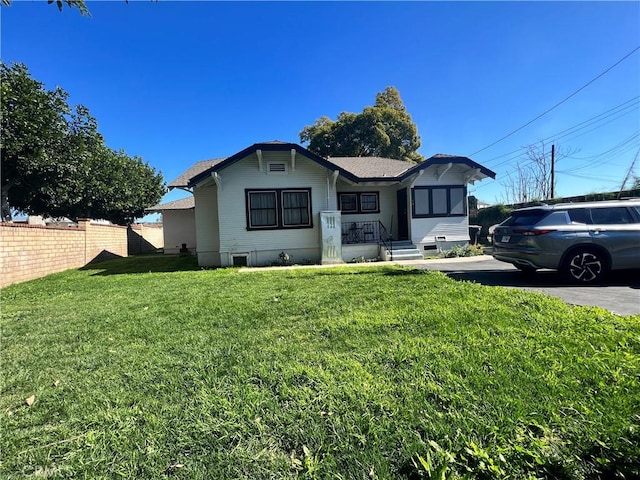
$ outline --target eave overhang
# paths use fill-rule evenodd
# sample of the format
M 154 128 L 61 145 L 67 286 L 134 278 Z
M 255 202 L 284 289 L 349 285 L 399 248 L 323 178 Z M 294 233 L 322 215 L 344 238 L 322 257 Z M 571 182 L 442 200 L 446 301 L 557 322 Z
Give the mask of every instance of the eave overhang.
M 490 178 L 495 179 L 496 173 L 489 169 L 466 157 L 442 155 L 435 155 L 409 169 L 401 177 L 402 182 L 417 172 L 433 166 L 442 166 L 449 170 L 449 164 L 458 165 L 465 165 L 470 169 L 476 171 L 475 179 Z

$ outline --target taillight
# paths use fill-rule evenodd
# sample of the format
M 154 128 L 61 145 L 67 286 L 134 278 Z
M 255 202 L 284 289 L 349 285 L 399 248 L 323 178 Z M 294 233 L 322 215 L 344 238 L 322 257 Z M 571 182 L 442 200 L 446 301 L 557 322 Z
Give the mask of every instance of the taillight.
M 555 230 L 547 229 L 514 229 L 514 233 L 520 234 L 524 236 L 537 236 L 546 234 L 554 231 Z

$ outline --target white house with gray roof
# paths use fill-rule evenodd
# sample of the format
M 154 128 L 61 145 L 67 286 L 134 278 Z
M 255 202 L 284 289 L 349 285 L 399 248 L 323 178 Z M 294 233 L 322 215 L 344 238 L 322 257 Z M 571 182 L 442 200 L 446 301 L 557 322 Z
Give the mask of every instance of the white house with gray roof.
M 164 253 L 169 254 L 177 254 L 182 251 L 195 253 L 197 249 L 196 240 L 195 209 L 195 201 L 193 196 L 166 203 L 157 205 L 151 208 L 147 209 L 147 212 L 156 212 L 162 214 L 164 249 Z
M 495 173 L 464 156 L 436 155 L 418 164 L 397 160 L 373 157 L 321 157 L 296 144 L 281 142 L 256 143 L 229 157 L 198 162 L 170 184 L 170 188 L 185 189 L 193 193 L 193 223 L 195 231 L 195 248 L 200 266 L 266 265 L 277 262 L 282 251 L 295 263 L 311 262 L 334 263 L 360 258 L 422 258 L 425 251 L 469 242 L 467 185 L 488 178 L 495 178 Z M 157 206 L 165 218 L 174 209 Z

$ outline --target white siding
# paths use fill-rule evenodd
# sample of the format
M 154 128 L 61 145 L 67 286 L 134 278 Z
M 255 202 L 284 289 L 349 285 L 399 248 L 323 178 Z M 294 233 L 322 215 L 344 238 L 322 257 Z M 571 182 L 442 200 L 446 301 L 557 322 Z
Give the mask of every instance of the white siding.
M 195 205 L 196 237 L 198 260 L 199 265 L 204 266 L 220 266 L 220 245 L 218 229 L 219 224 L 218 217 L 218 208 L 217 189 L 214 184 L 211 183 L 194 189 Z
M 439 243 L 444 241 L 448 244 L 465 244 L 469 241 L 468 226 L 468 215 L 463 216 L 424 218 L 411 218 L 410 225 L 410 233 L 412 242 L 421 250 L 426 246 L 434 246 L 438 237 Z M 414 186 L 436 186 L 459 185 L 466 186 L 464 176 L 469 169 L 464 166 L 454 166 L 438 179 L 436 173 L 436 169 L 432 167 L 426 169 L 424 173 L 416 181 Z M 413 194 L 409 192 L 410 202 Z M 412 215 L 411 207 L 408 215 Z
M 180 250 L 183 242 L 191 252 L 196 251 L 196 238 L 195 215 L 194 209 L 187 210 L 164 210 L 162 214 L 163 221 L 164 243 L 164 253 L 169 254 L 177 254 Z
M 277 261 L 279 253 L 283 251 L 289 254 L 294 262 L 300 262 L 304 260 L 319 261 L 321 244 L 319 212 L 335 206 L 331 199 L 335 192 L 327 194 L 328 180 L 330 172 L 325 168 L 299 154 L 296 155 L 295 170 L 291 168 L 291 152 L 275 152 L 263 151 L 263 168 L 259 171 L 257 155 L 252 154 L 219 172 L 222 187 L 218 194 L 219 243 L 220 263 L 224 266 L 229 265 L 233 254 L 248 253 L 250 265 L 262 265 Z M 247 226 L 245 189 L 267 189 L 270 188 L 311 188 L 312 228 L 265 230 L 248 230 Z M 285 162 L 288 167 L 288 173 L 266 173 L 266 166 L 273 161 Z

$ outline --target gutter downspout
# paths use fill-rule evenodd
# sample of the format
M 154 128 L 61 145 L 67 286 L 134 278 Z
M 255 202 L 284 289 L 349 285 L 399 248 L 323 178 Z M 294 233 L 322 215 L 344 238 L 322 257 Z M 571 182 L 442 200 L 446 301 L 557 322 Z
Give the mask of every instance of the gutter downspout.
M 337 179 L 339 172 L 340 171 L 336 170 L 331 173 L 331 184 L 328 176 L 327 179 L 327 200 L 326 209 L 329 210 L 330 202 L 330 192 L 332 188 L 335 191 Z

